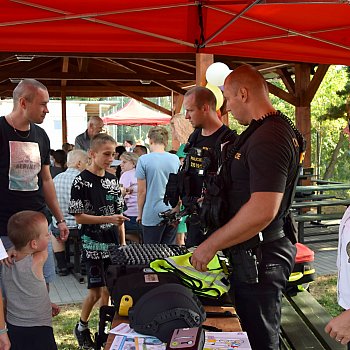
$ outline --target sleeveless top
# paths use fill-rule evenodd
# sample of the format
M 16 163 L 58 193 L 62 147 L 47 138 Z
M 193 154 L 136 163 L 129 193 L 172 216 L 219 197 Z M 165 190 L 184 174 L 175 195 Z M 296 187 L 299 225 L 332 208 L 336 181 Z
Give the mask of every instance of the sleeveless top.
M 25 327 L 44 326 L 48 326 L 52 327 L 52 309 L 46 284 L 44 279 L 40 279 L 36 277 L 32 270 L 33 256 L 29 255 L 19 261 L 15 261 L 13 265 L 9 268 L 2 264 L 2 283 L 7 303 L 7 321 L 10 325 Z

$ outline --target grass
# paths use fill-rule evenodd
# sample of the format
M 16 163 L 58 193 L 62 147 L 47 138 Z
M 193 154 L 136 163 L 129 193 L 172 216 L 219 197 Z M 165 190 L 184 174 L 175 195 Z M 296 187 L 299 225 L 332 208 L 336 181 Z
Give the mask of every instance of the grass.
M 53 324 L 56 342 L 59 350 L 78 350 L 77 342 L 73 334 L 73 330 L 80 315 L 81 305 L 79 304 L 73 304 L 69 305 L 61 306 L 61 311 L 59 315 L 53 319 Z M 342 310 L 337 303 L 336 285 L 337 281 L 337 275 L 329 275 L 327 276 L 319 276 L 316 281 L 310 284 L 310 292 L 321 305 L 333 316 L 337 316 Z M 98 309 L 94 308 L 89 324 L 90 328 L 93 334 L 97 329 L 98 319 Z
M 59 350 L 79 350 L 78 344 L 73 334 L 74 327 L 79 319 L 80 315 L 81 308 L 81 304 L 70 304 L 68 305 L 61 306 L 61 311 L 59 315 L 53 318 L 53 325 L 55 337 L 56 342 Z M 98 308 L 94 308 L 89 322 L 89 327 L 94 334 L 97 329 L 98 319 Z
M 316 279 L 316 281 L 310 284 L 310 292 L 314 297 L 327 311 L 330 315 L 335 316 L 339 315 L 343 310 L 337 303 L 337 292 L 336 288 L 337 284 L 337 275 L 327 275 L 325 276 L 321 276 Z

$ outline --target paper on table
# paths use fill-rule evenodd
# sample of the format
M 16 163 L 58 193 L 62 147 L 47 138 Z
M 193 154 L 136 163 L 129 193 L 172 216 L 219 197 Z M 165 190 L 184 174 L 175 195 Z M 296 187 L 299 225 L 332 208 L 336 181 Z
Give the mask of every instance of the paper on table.
M 7 258 L 7 256 L 8 256 L 3 244 L 0 238 L 0 260 L 3 259 Z
M 110 350 L 166 350 L 166 345 L 156 338 L 154 337 L 138 337 L 126 336 L 116 335 L 111 346 Z
M 125 337 L 123 336 L 116 335 L 110 348 L 110 350 L 119 350 L 120 347 Z
M 207 350 L 218 349 L 223 350 L 227 349 L 229 350 L 234 349 L 251 350 L 251 348 L 248 337 L 246 332 L 205 332 L 205 344 L 203 350 Z
M 131 328 L 130 328 L 129 324 L 125 323 L 121 323 L 109 331 L 109 333 L 115 334 L 128 336 L 135 337 L 148 337 L 150 336 L 140 334 L 136 332 Z

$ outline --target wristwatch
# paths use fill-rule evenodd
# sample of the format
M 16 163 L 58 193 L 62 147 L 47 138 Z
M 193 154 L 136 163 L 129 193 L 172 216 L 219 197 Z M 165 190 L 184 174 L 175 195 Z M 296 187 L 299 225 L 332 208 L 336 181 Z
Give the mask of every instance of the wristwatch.
M 57 224 L 63 223 L 67 222 L 63 219 L 59 220 L 57 220 Z

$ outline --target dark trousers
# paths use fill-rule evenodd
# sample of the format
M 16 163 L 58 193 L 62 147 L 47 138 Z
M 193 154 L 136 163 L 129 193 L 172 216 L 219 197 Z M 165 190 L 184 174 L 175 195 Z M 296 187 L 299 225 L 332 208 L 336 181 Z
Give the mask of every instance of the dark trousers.
M 187 230 L 186 239 L 185 243 L 186 247 L 190 247 L 199 246 L 206 238 L 206 236 L 202 227 L 201 228 L 200 220 L 200 216 L 197 214 L 193 214 L 186 220 Z
M 26 327 L 14 326 L 8 323 L 7 324 L 8 330 L 8 334 L 11 344 L 11 350 L 57 350 L 57 346 L 55 341 L 52 327 L 44 326 L 30 327 Z
M 143 243 L 146 244 L 163 244 L 174 245 L 176 241 L 176 239 L 177 227 L 174 227 L 170 225 L 148 226 L 144 226 L 143 224 L 142 229 Z
M 259 282 L 254 284 L 249 284 L 239 280 L 235 272 L 235 266 L 233 266 L 233 273 L 231 277 L 232 292 L 235 303 L 236 311 L 239 316 L 243 330 L 247 332 L 251 346 L 253 350 L 279 350 L 279 344 L 280 323 L 281 315 L 281 304 L 282 294 L 294 265 L 296 250 L 295 246 L 291 244 L 288 238 L 284 237 L 273 242 L 261 245 L 258 251 L 258 257 L 259 261 L 258 274 Z

